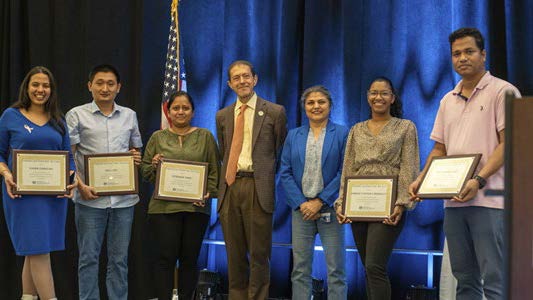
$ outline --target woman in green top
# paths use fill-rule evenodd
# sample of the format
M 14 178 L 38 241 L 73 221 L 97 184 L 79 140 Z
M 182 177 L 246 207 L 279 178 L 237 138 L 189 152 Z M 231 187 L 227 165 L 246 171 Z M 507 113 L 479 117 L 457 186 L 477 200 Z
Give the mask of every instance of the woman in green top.
M 148 209 L 150 230 L 155 240 L 156 245 L 157 257 L 154 267 L 154 285 L 158 299 L 170 299 L 172 293 L 174 272 L 176 261 L 179 261 L 179 276 L 178 293 L 180 299 L 192 299 L 198 278 L 197 260 L 201 247 L 205 231 L 208 225 L 211 204 L 210 197 L 216 197 L 218 178 L 220 170 L 220 161 L 217 145 L 213 136 L 209 130 L 191 126 L 190 122 L 194 114 L 194 104 L 190 95 L 183 91 L 179 91 L 171 96 L 167 104 L 169 118 L 171 122 L 170 128 L 157 131 L 151 136 L 145 150 L 141 166 L 141 171 L 144 178 L 155 184 L 157 166 L 162 158 L 175 159 L 208 163 L 207 191 L 204 202 L 199 201 L 194 203 L 159 200 L 151 198 Z

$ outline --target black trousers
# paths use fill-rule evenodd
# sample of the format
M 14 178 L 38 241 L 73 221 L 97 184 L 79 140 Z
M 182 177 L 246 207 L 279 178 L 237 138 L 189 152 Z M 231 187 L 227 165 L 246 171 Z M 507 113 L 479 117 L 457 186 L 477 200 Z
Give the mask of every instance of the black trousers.
M 391 287 L 387 272 L 387 266 L 395 243 L 402 230 L 405 220 L 406 214 L 404 213 L 399 223 L 395 226 L 386 225 L 380 222 L 355 222 L 351 224 L 353 236 L 362 262 L 365 268 L 366 278 L 366 288 L 368 300 L 391 300 Z
M 172 295 L 174 272 L 176 265 L 176 261 L 179 261 L 178 276 L 178 290 L 179 298 L 184 300 L 192 299 L 197 284 L 199 271 L 197 265 L 198 256 L 201 248 L 204 235 L 209 222 L 209 215 L 203 213 L 183 212 L 178 213 L 164 214 L 149 214 L 149 224 L 156 246 L 156 256 L 153 268 L 153 284 L 158 299 L 163 300 L 167 300 L 171 299 Z

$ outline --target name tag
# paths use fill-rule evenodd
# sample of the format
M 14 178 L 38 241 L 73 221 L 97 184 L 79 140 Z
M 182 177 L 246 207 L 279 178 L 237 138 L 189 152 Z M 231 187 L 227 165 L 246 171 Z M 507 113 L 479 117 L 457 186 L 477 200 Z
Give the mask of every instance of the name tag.
M 321 213 L 320 216 L 320 221 L 324 222 L 325 223 L 330 223 L 331 221 L 331 213 L 329 212 L 325 212 L 327 213 Z

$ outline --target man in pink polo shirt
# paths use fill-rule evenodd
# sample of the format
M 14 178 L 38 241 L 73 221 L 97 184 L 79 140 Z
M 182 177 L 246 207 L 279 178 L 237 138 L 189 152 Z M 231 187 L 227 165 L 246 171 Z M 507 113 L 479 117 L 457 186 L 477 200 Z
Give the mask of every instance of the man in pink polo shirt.
M 505 92 L 511 91 L 520 96 L 519 91 L 511 84 L 493 76 L 485 69 L 486 52 L 484 48 L 484 40 L 479 30 L 472 28 L 461 28 L 452 33 L 449 37 L 453 65 L 455 70 L 462 78 L 455 88 L 444 96 L 441 102 L 430 138 L 436 142 L 426 162 L 435 156 L 481 153 L 482 157 L 474 177 L 468 181 L 459 195 L 445 202 L 444 230 L 448 243 L 452 272 L 458 282 L 455 299 L 481 300 L 484 294 L 488 300 L 503 299 L 503 213 L 504 201 L 502 196 L 485 196 L 482 189 L 503 189 L 504 179 L 503 165 L 505 116 L 504 107 Z M 420 200 L 415 193 L 428 166 L 427 162 L 424 169 L 416 180 L 410 185 L 409 190 L 413 200 Z

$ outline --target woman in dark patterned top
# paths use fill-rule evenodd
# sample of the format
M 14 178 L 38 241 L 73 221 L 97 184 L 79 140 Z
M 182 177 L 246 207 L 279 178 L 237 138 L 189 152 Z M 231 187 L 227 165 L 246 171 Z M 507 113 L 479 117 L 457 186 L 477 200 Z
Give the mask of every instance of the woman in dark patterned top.
M 368 299 L 373 300 L 380 299 L 387 300 L 391 298 L 391 290 L 390 283 L 387 273 L 387 265 L 395 243 L 403 227 L 405 220 L 402 216 L 405 209 L 412 209 L 413 205 L 410 201 L 407 190 L 408 186 L 417 176 L 419 169 L 419 152 L 416 126 L 410 121 L 402 118 L 401 102 L 390 80 L 384 77 L 378 77 L 371 84 L 367 92 L 367 98 L 371 111 L 371 119 L 356 124 L 352 127 L 348 137 L 344 160 L 339 197 L 335 204 L 337 218 L 340 223 L 351 223 L 352 233 L 366 273 Z M 364 176 L 362 175 L 398 176 L 397 197 L 393 213 L 381 222 L 351 222 L 342 212 L 342 200 L 344 196 L 344 181 L 346 176 Z

